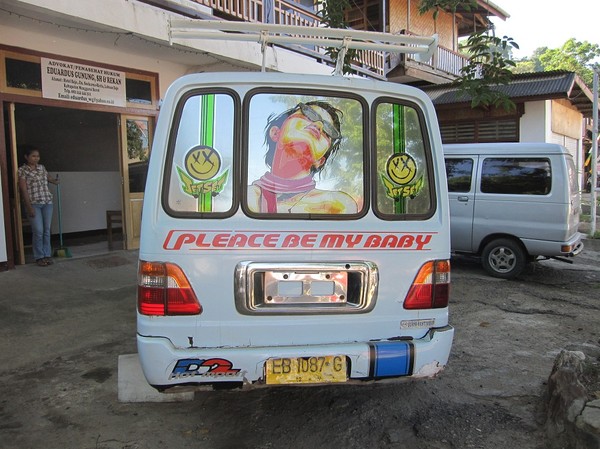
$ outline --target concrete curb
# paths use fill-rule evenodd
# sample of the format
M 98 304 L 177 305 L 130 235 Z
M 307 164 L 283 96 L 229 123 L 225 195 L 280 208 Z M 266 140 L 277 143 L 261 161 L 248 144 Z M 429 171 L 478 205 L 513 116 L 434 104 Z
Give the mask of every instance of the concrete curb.
M 129 403 L 148 402 L 179 402 L 190 401 L 194 399 L 194 392 L 190 391 L 174 393 L 160 393 L 149 385 L 144 376 L 139 360 L 138 354 L 127 354 L 118 356 L 118 398 L 119 402 Z

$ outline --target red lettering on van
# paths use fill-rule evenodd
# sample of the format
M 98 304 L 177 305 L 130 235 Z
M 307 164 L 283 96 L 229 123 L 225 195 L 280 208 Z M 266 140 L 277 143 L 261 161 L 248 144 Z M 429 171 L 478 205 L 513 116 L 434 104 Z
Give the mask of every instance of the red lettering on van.
M 261 247 L 261 241 L 257 240 L 264 236 L 264 234 L 251 234 L 248 238 L 249 246 L 254 248 L 258 248 Z
M 380 235 L 374 234 L 376 235 L 369 235 L 366 240 L 365 243 L 364 247 L 367 248 L 375 248 L 380 247 L 382 239 Z
M 361 234 L 350 234 L 346 236 L 345 241 L 348 247 L 349 248 L 353 248 L 357 245 L 362 241 L 363 235 Z
M 282 245 L 283 248 L 294 248 L 299 246 L 300 244 L 300 238 L 298 235 L 294 234 L 290 234 L 285 237 L 283 242 Z
M 426 235 L 422 234 L 417 234 L 419 235 L 416 235 L 417 246 L 416 250 L 423 250 L 424 246 L 430 243 L 432 237 L 430 234 Z
M 339 234 L 325 234 L 321 240 L 320 248 L 341 248 L 344 241 L 344 236 Z
M 302 237 L 301 244 L 302 248 L 312 248 L 315 246 L 316 240 L 318 236 L 317 234 L 307 234 Z
M 209 230 L 201 232 L 187 230 L 169 230 L 163 243 L 163 249 L 172 251 L 256 249 L 261 250 L 281 248 L 298 250 L 307 249 L 318 249 L 323 250 L 332 249 L 343 250 L 354 249 L 427 251 L 435 233 L 395 233 L 391 232 L 373 233 L 310 233 L 299 232 L 289 233 L 244 232 L 236 233 L 217 230 Z
M 169 243 L 173 235 L 176 231 L 171 230 L 168 234 L 163 245 L 163 249 L 168 250 L 180 250 L 183 245 L 191 243 L 195 241 L 196 239 L 195 235 L 188 233 L 183 233 L 178 236 L 173 247 L 169 247 Z
M 267 234 L 264 239 L 263 243 L 265 247 L 272 248 L 276 248 L 280 237 L 280 234 Z

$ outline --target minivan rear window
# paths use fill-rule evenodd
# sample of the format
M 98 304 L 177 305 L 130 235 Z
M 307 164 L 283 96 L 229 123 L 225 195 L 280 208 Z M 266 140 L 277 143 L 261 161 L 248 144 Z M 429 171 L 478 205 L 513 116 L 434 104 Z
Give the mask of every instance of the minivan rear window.
M 246 191 L 244 209 L 248 215 L 264 218 L 300 218 L 317 219 L 321 218 L 350 219 L 358 216 L 365 207 L 365 106 L 358 99 L 313 92 L 269 92 L 258 91 L 248 98 L 244 112 L 247 116 L 247 152 L 242 165 L 246 182 Z
M 180 102 L 175 119 L 172 154 L 172 166 L 167 166 L 166 208 L 175 216 L 187 216 L 201 214 L 207 217 L 216 217 L 231 213 L 234 207 L 234 182 L 233 169 L 234 165 L 235 117 L 234 97 L 228 94 L 197 91 L 187 96 Z
M 551 187 L 551 168 L 550 161 L 546 158 L 486 158 L 483 162 L 482 166 L 481 187 L 480 185 L 481 192 L 488 193 L 526 195 L 546 195 L 550 193 Z
M 421 111 L 414 105 L 382 100 L 375 105 L 374 121 L 375 137 L 375 159 L 373 181 L 375 185 L 375 213 L 383 219 L 394 220 L 420 219 L 433 214 L 434 190 L 431 185 L 431 173 L 430 150 L 426 136 L 426 129 Z

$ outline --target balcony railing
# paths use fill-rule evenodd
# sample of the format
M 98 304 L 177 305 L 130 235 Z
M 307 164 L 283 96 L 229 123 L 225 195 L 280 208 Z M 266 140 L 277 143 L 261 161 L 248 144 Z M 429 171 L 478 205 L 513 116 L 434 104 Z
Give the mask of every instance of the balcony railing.
M 227 19 L 235 19 L 250 22 L 268 22 L 278 24 L 315 27 L 320 26 L 320 18 L 314 13 L 304 8 L 298 3 L 292 1 L 274 0 L 192 0 L 197 3 L 213 9 L 213 14 Z M 460 75 L 460 70 L 467 64 L 467 58 L 455 52 L 443 47 L 438 47 L 437 51 L 429 64 L 424 64 L 434 70 L 446 73 L 452 77 Z M 387 70 L 393 67 L 386 67 L 386 56 L 380 52 L 362 50 L 358 52 L 358 56 L 354 62 L 357 66 L 361 67 L 363 72 L 371 73 L 383 78 Z M 410 55 L 402 55 L 401 59 L 395 59 L 400 63 L 412 60 Z M 313 48 L 317 53 L 325 57 L 325 48 Z

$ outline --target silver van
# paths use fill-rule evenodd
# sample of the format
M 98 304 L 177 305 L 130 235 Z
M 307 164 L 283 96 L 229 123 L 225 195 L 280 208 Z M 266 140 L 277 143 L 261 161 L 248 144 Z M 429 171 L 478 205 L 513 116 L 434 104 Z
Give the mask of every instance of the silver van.
M 564 259 L 578 254 L 583 250 L 582 235 L 578 230 L 581 207 L 575 166 L 572 155 L 561 145 L 545 143 L 497 143 L 477 144 L 449 144 L 443 146 L 448 183 L 451 221 L 451 248 L 454 253 L 465 253 L 480 256 L 483 267 L 492 276 L 509 279 L 518 276 L 527 264 L 541 257 Z

